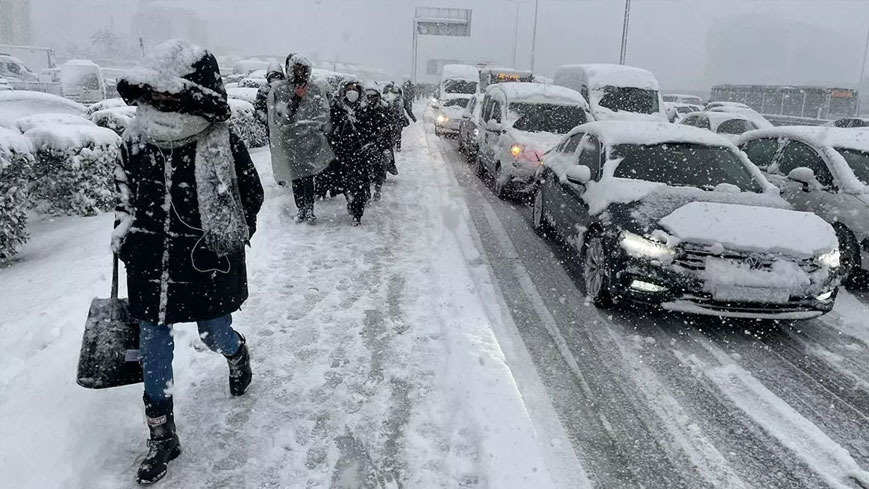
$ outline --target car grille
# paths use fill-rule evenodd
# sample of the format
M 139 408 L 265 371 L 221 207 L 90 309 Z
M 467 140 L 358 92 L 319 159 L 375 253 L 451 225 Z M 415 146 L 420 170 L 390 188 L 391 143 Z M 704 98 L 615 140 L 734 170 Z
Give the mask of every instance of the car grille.
M 725 250 L 720 253 L 714 253 L 708 249 L 692 246 L 683 246 L 677 250 L 677 254 L 674 260 L 674 264 L 689 270 L 698 271 L 705 270 L 707 257 L 713 257 L 748 263 L 752 269 L 761 270 L 771 270 L 774 262 L 779 256 L 772 254 L 738 252 L 729 250 Z M 807 273 L 811 273 L 821 268 L 811 258 L 798 261 L 799 266 Z

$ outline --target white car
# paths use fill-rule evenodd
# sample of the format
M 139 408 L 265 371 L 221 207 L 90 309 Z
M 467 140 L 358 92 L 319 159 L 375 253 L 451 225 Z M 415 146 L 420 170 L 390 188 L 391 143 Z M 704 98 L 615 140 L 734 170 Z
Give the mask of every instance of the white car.
M 754 163 L 766 173 L 770 181 L 781 189 L 781 195 L 797 209 L 816 213 L 834 226 L 840 242 L 843 268 L 855 278 L 869 273 L 869 130 L 820 127 L 780 127 L 773 129 L 748 132 L 740 138 L 739 146 Z
M 701 97 L 694 95 L 672 94 L 663 94 L 663 101 L 666 103 L 674 103 L 687 104 L 699 106 L 703 106 L 703 102 Z
M 721 112 L 694 112 L 684 116 L 679 124 L 696 127 L 714 132 L 722 136 L 735 143 L 739 138 L 740 135 L 748 131 L 760 129 L 751 119 L 751 117 L 741 113 Z
M 435 114 L 435 133 L 439 136 L 448 134 L 456 136 L 459 132 L 463 114 L 469 102 L 473 96 L 452 96 L 439 102 L 436 107 Z
M 532 219 L 534 227 L 543 237 L 555 233 L 576 249 L 582 263 L 586 294 L 596 306 L 603 308 L 630 302 L 660 305 L 665 310 L 716 316 L 761 319 L 809 319 L 833 310 L 841 277 L 838 244 L 833 227 L 813 213 L 793 211 L 761 173 L 732 143 L 708 131 L 666 123 L 602 121 L 576 127 L 548 154 L 539 172 Z
M 475 165 L 477 174 L 481 176 L 487 173 L 493 175 L 495 192 L 502 199 L 513 191 L 527 192 L 532 189 L 535 175 L 541 163 L 543 154 L 560 141 L 563 135 L 575 127 L 590 120 L 588 104 L 578 92 L 564 87 L 534 83 L 515 82 L 495 84 L 487 88 L 483 103 L 481 120 L 483 124 Z
M 479 146 L 479 138 L 483 124 L 481 117 L 482 111 L 482 103 L 484 96 L 480 94 L 470 99 L 466 108 L 461 117 L 460 127 L 457 144 L 459 151 L 465 154 L 469 163 L 475 161 Z
M 13 90 L 13 88 L 11 84 L 4 78 L 0 78 L 0 91 L 4 91 Z
M 625 65 L 603 64 L 562 65 L 555 71 L 554 84 L 578 91 L 587 101 L 594 120 L 626 120 L 669 121 L 663 103 L 658 82 L 654 74 L 646 70 Z
M 702 111 L 702 107 L 699 105 L 677 102 L 668 102 L 664 101 L 664 107 L 670 122 L 677 123 L 681 121 L 687 114 Z
M 62 97 L 45 93 L 24 90 L 0 91 L 0 122 L 12 122 L 20 118 L 32 115 L 48 113 L 62 113 L 82 116 L 86 115 L 87 110 L 85 106 Z

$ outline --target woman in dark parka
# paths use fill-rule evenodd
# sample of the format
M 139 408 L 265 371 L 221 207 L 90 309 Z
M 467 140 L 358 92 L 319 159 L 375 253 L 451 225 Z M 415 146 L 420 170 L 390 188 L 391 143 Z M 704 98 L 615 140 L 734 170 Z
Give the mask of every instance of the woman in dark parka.
M 138 106 L 135 122 L 125 133 L 121 161 L 115 173 L 119 201 L 112 247 L 126 265 L 131 316 L 140 321 L 140 348 L 144 377 L 144 401 L 150 436 L 148 454 L 138 470 L 139 483 L 154 483 L 165 475 L 168 463 L 181 453 L 174 422 L 172 393 L 173 323 L 197 322 L 202 341 L 212 350 L 225 355 L 228 361 L 230 392 L 235 396 L 243 394 L 251 380 L 250 360 L 245 338 L 231 328 L 232 315 L 248 297 L 244 247 L 256 228 L 256 216 L 263 202 L 263 189 L 244 143 L 227 128 L 230 110 L 215 57 L 206 50 L 185 41 L 169 41 L 157 47 L 142 66 L 130 71 L 118 84 L 118 91 L 128 104 Z

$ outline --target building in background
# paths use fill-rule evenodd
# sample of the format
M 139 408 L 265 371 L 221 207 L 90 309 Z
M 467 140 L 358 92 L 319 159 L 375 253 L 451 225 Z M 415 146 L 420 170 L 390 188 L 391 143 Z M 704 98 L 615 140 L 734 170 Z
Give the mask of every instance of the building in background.
M 199 17 L 194 10 L 177 6 L 173 3 L 160 1 L 142 0 L 132 19 L 132 34 L 134 38 L 141 38 L 144 43 L 146 49 L 167 40 L 178 38 L 186 39 L 201 45 L 208 45 L 208 34 L 206 21 Z
M 30 0 L 0 0 L 0 44 L 21 45 L 25 45 L 30 44 L 32 40 L 31 29 L 31 9 Z

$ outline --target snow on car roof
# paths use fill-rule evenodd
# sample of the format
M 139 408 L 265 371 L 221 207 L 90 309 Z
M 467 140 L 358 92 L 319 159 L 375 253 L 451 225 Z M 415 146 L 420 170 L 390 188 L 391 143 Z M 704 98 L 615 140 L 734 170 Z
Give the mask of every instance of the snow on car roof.
M 34 128 L 28 131 L 24 135 L 33 145 L 35 150 L 51 149 L 64 151 L 68 149 L 92 145 L 99 146 L 119 145 L 121 141 L 120 137 L 112 131 L 103 127 L 80 125 L 48 125 Z
M 86 107 L 80 104 L 56 95 L 46 93 L 22 90 L 0 91 L 0 121 L 13 121 L 22 117 L 41 113 L 62 112 L 73 114 L 82 115 L 86 114 Z
M 443 65 L 442 75 L 442 79 L 453 79 L 479 82 L 479 70 L 475 67 L 470 65 L 456 64 Z
M 770 129 L 764 129 L 747 132 L 739 139 L 740 143 L 753 139 L 765 137 L 783 137 L 803 140 L 817 147 L 843 147 L 865 151 L 869 151 L 869 130 L 860 128 L 840 128 L 824 126 L 781 126 Z
M 612 64 L 578 64 L 576 65 L 566 65 L 559 68 L 559 71 L 584 71 L 587 75 L 590 90 L 607 86 L 631 87 L 652 90 L 659 90 L 659 86 L 654 74 L 647 70 L 631 66 Z
M 588 107 L 587 103 L 580 93 L 565 87 L 539 83 L 519 82 L 508 82 L 491 85 L 486 90 L 487 94 L 500 91 L 506 96 L 509 102 L 525 102 L 546 103 L 562 105 L 579 105 L 584 107 Z
M 94 61 L 85 59 L 71 59 L 61 65 L 76 66 L 81 66 L 96 67 L 98 66 Z
M 754 118 L 744 113 L 738 112 L 712 111 L 697 111 L 683 115 L 683 119 L 691 116 L 698 115 L 706 116 L 713 125 L 716 126 L 728 120 L 736 119 L 750 121 L 748 122 L 753 122 Z
M 572 130 L 570 135 L 580 132 L 586 132 L 596 135 L 608 146 L 623 144 L 649 145 L 656 144 L 683 142 L 714 146 L 723 146 L 735 149 L 732 143 L 721 136 L 706 130 L 684 125 L 663 122 L 641 121 L 614 121 L 597 121 L 584 124 Z

